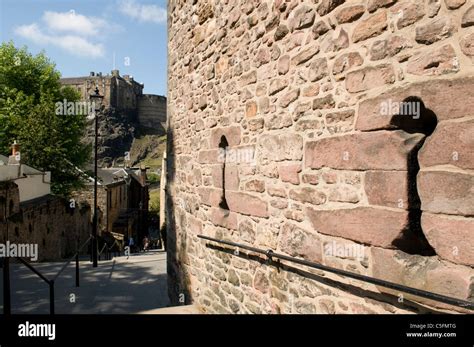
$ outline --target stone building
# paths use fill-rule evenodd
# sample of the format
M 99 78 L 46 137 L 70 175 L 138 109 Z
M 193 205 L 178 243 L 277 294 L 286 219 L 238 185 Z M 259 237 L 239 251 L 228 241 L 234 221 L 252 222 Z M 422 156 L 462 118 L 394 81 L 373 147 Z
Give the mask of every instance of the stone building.
M 128 75 L 120 76 L 119 70 L 112 70 L 111 74 L 104 75 L 100 73 L 91 72 L 89 76 L 80 77 L 62 78 L 61 81 L 62 85 L 70 86 L 78 90 L 83 101 L 88 101 L 91 94 L 94 94 L 96 87 L 99 89 L 99 93 L 104 96 L 104 106 L 108 109 L 113 109 L 117 112 L 122 113 L 126 113 L 129 117 L 143 125 L 152 128 L 162 126 L 166 121 L 166 97 L 157 95 L 147 94 L 143 94 L 144 85 L 134 80 L 133 76 Z
M 324 272 L 299 267 L 301 271 L 289 271 L 290 263 L 279 269 L 247 252 L 224 252 L 196 237 L 200 234 L 266 249 L 325 265 L 473 302 L 474 278 L 474 4 L 472 0 L 339 0 L 193 1 L 171 0 L 168 5 L 169 45 L 167 197 L 168 265 L 170 298 L 177 304 L 182 297 L 208 312 L 269 313 L 399 313 L 462 309 Z
M 147 233 L 148 210 L 149 202 L 148 186 L 146 175 L 146 168 L 100 168 L 98 171 L 98 188 L 97 193 L 98 215 L 98 235 L 109 243 L 109 247 L 116 239 L 120 246 L 123 246 L 128 238 L 132 237 L 136 240 L 141 240 Z M 90 176 L 84 188 L 74 193 L 74 198 L 81 203 L 86 202 L 92 207 L 94 203 L 94 179 Z
M 90 207 L 86 204 L 71 205 L 71 201 L 50 194 L 50 173 L 40 171 L 22 163 L 17 155 L 18 148 L 15 143 L 13 153 L 9 158 L 0 155 L 0 243 L 5 244 L 6 240 L 18 244 L 38 244 L 38 261 L 63 259 L 75 253 L 77 249 L 89 236 L 91 232 L 90 217 Z

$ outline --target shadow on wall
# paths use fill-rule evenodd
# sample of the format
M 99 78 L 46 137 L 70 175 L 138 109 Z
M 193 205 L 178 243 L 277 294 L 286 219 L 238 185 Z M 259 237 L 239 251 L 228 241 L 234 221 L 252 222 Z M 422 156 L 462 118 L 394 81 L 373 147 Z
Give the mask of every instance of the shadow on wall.
M 431 247 L 424 234 L 421 225 L 421 201 L 418 193 L 417 184 L 417 176 L 420 170 L 418 159 L 418 153 L 427 139 L 434 131 L 437 125 L 437 117 L 433 111 L 427 108 L 422 100 L 414 95 L 403 100 L 399 113 L 392 118 L 390 124 L 396 128 L 411 134 L 416 133 L 424 134 L 425 136 L 413 149 L 409 154 L 407 158 L 408 220 L 404 229 L 402 238 L 398 239 L 393 242 L 394 246 L 403 251 L 410 254 L 417 254 L 427 256 L 435 255 L 435 250 Z
M 183 265 L 186 255 L 187 246 L 186 241 L 187 233 L 180 228 L 185 224 L 183 220 L 177 226 L 175 211 L 175 205 L 173 193 L 173 188 L 176 178 L 176 162 L 174 132 L 168 125 L 167 135 L 166 184 L 165 190 L 166 202 L 166 206 L 167 260 L 168 288 L 168 293 L 171 305 L 184 305 L 191 304 L 191 299 L 189 287 L 189 278 Z M 180 218 L 186 218 L 182 214 Z M 178 236 L 179 238 L 179 248 L 178 245 Z

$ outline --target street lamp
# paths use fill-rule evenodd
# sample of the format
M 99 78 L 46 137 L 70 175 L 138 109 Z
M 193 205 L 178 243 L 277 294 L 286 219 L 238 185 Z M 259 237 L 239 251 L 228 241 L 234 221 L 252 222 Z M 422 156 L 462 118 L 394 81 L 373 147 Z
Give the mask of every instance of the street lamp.
M 98 168 L 98 117 L 101 111 L 104 96 L 100 95 L 98 87 L 96 86 L 94 93 L 90 95 L 90 101 L 92 104 L 94 112 L 95 130 L 94 157 L 94 208 L 93 221 L 92 244 L 92 253 L 93 267 L 98 267 L 98 245 L 97 241 L 98 229 L 98 219 L 97 196 Z

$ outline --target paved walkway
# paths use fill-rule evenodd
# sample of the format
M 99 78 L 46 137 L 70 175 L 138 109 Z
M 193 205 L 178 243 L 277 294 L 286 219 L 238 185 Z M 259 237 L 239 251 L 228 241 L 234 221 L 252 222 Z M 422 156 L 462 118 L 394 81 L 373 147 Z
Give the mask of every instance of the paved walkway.
M 80 261 L 80 288 L 75 288 L 75 263 L 71 263 L 58 279 L 55 285 L 55 309 L 57 314 L 130 314 L 154 310 L 167 307 L 169 303 L 167 292 L 166 253 L 159 251 L 152 251 L 128 257 L 118 257 L 113 260 L 99 262 L 99 267 L 94 269 L 89 261 Z M 47 284 L 23 265 L 12 263 L 11 268 L 12 314 L 49 314 L 49 290 Z M 48 278 L 53 278 L 64 263 L 40 263 L 33 266 Z M 0 268 L 0 312 L 3 312 L 3 274 Z M 75 303 L 71 298 L 75 295 Z

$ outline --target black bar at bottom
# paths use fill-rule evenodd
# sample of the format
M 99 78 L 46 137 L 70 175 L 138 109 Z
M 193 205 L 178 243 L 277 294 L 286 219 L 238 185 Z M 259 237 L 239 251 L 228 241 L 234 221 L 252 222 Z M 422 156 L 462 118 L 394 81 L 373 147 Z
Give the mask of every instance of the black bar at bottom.
M 244 249 L 257 253 L 265 255 L 270 258 L 277 258 L 317 269 L 333 273 L 339 275 L 351 278 L 376 285 L 421 297 L 435 301 L 467 309 L 474 310 L 474 303 L 467 301 L 438 294 L 398 284 L 375 278 L 335 268 L 330 267 L 320 264 L 288 256 L 276 253 L 271 250 L 264 250 L 234 242 L 221 240 L 202 235 L 198 235 L 198 238 L 214 242 Z

